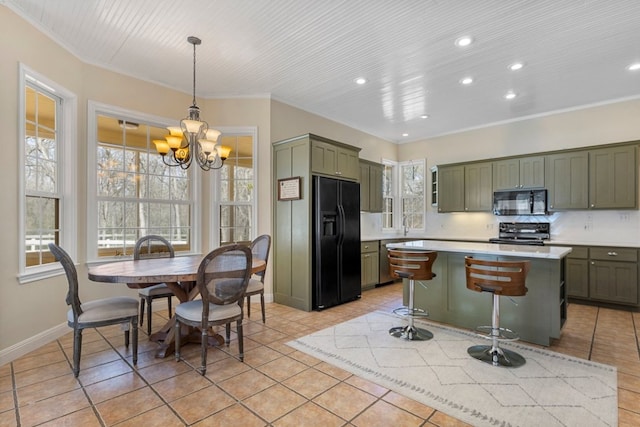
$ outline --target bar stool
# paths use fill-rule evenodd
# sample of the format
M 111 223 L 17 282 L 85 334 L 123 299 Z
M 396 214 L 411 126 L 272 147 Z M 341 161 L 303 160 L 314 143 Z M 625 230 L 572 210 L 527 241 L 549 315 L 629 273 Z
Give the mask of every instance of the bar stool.
M 408 325 L 404 326 L 394 327 L 389 330 L 389 334 L 395 337 L 419 341 L 433 339 L 433 334 L 426 329 L 414 327 L 414 317 L 425 317 L 429 315 L 425 310 L 414 307 L 414 300 L 415 280 L 423 281 L 430 280 L 436 276 L 432 271 L 432 267 L 433 263 L 437 257 L 437 252 L 433 251 L 417 251 L 393 249 L 388 249 L 388 255 L 390 270 L 390 275 L 395 279 L 409 279 L 409 297 L 408 306 L 395 309 L 394 313 L 408 318 Z
M 515 341 L 519 339 L 518 335 L 509 329 L 501 328 L 499 324 L 499 308 L 500 296 L 524 296 L 528 292 L 525 285 L 526 277 L 530 267 L 530 261 L 493 261 L 473 259 L 472 257 L 465 257 L 466 284 L 468 289 L 479 292 L 489 292 L 493 295 L 492 312 L 492 326 L 479 326 L 477 329 L 484 338 L 491 339 L 492 345 L 476 345 L 468 348 L 468 354 L 481 361 L 492 364 L 493 366 L 516 367 L 524 365 L 526 361 L 520 354 L 500 347 L 499 343 L 503 341 Z

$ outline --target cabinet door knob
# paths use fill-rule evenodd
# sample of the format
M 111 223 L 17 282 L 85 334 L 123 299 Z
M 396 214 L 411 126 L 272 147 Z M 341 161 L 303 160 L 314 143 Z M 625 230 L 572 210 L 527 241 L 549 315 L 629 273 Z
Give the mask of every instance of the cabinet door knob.
M 609 256 L 616 256 L 618 255 L 617 252 L 613 251 L 609 252 L 606 254 Z
M 595 262 L 593 261 L 591 261 L 591 265 L 595 265 Z
M 595 206 L 595 204 L 591 204 L 590 208 L 591 207 L 594 208 Z

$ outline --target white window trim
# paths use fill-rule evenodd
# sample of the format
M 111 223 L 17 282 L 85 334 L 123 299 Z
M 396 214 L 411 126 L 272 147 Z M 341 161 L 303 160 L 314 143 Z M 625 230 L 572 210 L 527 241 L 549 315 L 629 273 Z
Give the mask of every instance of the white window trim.
M 401 229 L 402 224 L 398 219 L 401 206 L 399 199 L 399 162 L 383 158 L 381 162 L 384 165 L 393 166 L 392 183 L 392 190 L 394 219 L 393 220 L 392 228 L 382 228 L 383 232 L 396 232 Z
M 402 219 L 403 218 L 402 211 L 402 189 L 401 185 L 402 175 L 401 170 L 403 166 L 412 165 L 422 165 L 423 171 L 423 195 L 422 202 L 423 220 L 421 228 L 410 228 L 409 230 L 420 232 L 424 232 L 426 229 L 426 202 L 430 189 L 427 185 L 429 181 L 427 174 L 428 173 L 430 177 L 430 170 L 426 171 L 426 159 L 415 159 L 398 163 L 398 201 L 399 213 L 398 217 L 399 227 L 401 229 L 403 228 Z
M 43 85 L 53 89 L 54 93 L 63 100 L 63 107 L 60 112 L 62 115 L 57 148 L 58 152 L 58 168 L 60 183 L 60 243 L 73 259 L 77 259 L 77 163 L 77 96 L 72 92 L 20 62 L 19 67 L 19 93 L 18 158 L 20 174 L 18 180 L 20 200 L 19 205 L 19 266 L 18 281 L 22 284 L 37 281 L 65 273 L 59 263 L 53 263 L 30 267 L 25 266 L 26 260 L 24 235 L 25 231 L 25 171 L 24 167 L 25 161 L 24 149 L 25 133 L 25 119 L 24 112 L 26 107 L 24 96 L 26 85 L 26 75 L 31 76 Z
M 258 149 L 258 130 L 256 126 L 233 127 L 223 127 L 215 126 L 217 130 L 221 131 L 223 135 L 251 135 L 253 143 L 252 153 L 253 169 L 253 183 L 254 187 L 252 205 L 252 221 L 251 226 L 252 234 L 251 239 L 257 238 L 257 200 L 259 196 L 259 182 L 258 177 L 259 175 L 257 157 Z M 218 185 L 220 174 L 219 170 L 209 176 L 209 185 L 212 190 L 212 195 L 210 209 L 210 230 L 209 239 L 210 245 L 214 248 L 220 246 L 219 232 L 220 224 L 220 218 L 218 213 L 220 194 L 220 190 Z
M 156 127 L 179 126 L 178 122 L 174 119 L 170 119 L 138 112 L 89 100 L 87 120 L 88 124 L 87 135 L 87 229 L 86 237 L 87 241 L 87 264 L 91 265 L 116 260 L 122 260 L 122 257 L 98 257 L 96 233 L 97 227 L 97 198 L 96 189 L 97 185 L 96 178 L 97 125 L 96 121 L 97 115 L 102 114 L 112 116 L 121 116 L 131 121 L 144 123 Z M 201 241 L 199 234 L 195 230 L 201 230 L 201 208 L 198 204 L 200 189 L 200 169 L 194 162 L 189 169 L 191 182 L 192 200 L 193 205 L 191 211 L 192 244 L 190 253 L 200 253 Z

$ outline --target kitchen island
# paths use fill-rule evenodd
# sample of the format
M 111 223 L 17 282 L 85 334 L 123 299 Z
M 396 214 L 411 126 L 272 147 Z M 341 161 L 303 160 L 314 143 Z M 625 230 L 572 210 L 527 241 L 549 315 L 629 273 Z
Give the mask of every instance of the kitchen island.
M 389 248 L 431 251 L 438 251 L 438 257 L 432 267 L 437 276 L 431 281 L 417 281 L 415 288 L 415 306 L 428 311 L 429 319 L 461 328 L 474 329 L 478 326 L 491 324 L 492 296 L 488 293 L 481 293 L 467 289 L 464 264 L 465 255 L 480 259 L 497 260 L 530 260 L 531 266 L 526 282 L 528 291 L 526 296 L 513 298 L 514 304 L 506 297 L 502 297 L 500 308 L 500 325 L 517 332 L 523 341 L 548 346 L 553 338 L 559 338 L 566 316 L 565 256 L 571 252 L 570 247 L 544 246 L 532 246 L 429 240 L 420 240 L 401 243 L 389 244 Z M 407 301 L 407 286 L 405 286 L 405 304 Z

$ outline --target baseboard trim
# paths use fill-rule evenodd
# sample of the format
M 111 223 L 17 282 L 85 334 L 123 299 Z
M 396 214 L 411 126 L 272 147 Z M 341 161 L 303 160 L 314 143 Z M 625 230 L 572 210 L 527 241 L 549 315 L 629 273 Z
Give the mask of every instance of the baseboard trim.
M 23 341 L 0 351 L 0 366 L 8 363 L 61 337 L 71 330 L 66 322 L 37 334 Z

